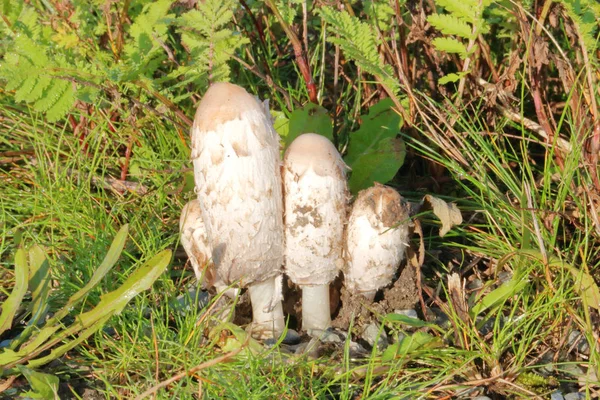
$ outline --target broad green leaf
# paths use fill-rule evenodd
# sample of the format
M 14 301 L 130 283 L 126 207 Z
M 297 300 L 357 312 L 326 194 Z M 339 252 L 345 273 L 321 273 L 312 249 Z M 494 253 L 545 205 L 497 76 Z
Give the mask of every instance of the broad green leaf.
M 0 350 L 0 368 L 0 378 L 2 375 L 2 371 L 6 365 L 12 364 L 22 358 L 22 355 L 8 348 L 7 348 Z
M 575 278 L 575 283 L 574 288 L 577 293 L 585 300 L 585 304 L 597 310 L 600 310 L 600 290 L 594 279 L 590 274 L 583 270 L 578 270 L 574 267 L 570 267 L 569 270 Z
M 384 184 L 392 179 L 403 164 L 406 152 L 404 142 L 399 138 L 390 138 L 382 139 L 375 148 L 371 148 L 354 161 L 353 165 L 351 165 L 352 173 L 349 182 L 349 188 L 355 195 L 359 191 L 368 187 L 372 186 L 375 181 Z
M 11 293 L 2 305 L 2 311 L 0 315 L 0 334 L 11 328 L 12 322 L 15 315 L 27 290 L 28 284 L 28 265 L 25 251 L 20 247 L 15 254 L 15 268 L 14 272 L 15 276 L 15 283 Z
M 34 245 L 29 251 L 29 263 L 30 267 L 29 276 L 29 286 L 32 296 L 32 314 L 33 316 L 31 320 L 34 323 L 45 316 L 48 306 L 47 302 L 50 286 L 50 268 L 45 249 L 38 245 Z
M 284 138 L 285 147 L 287 148 L 295 138 L 304 133 L 314 133 L 322 135 L 333 141 L 333 125 L 331 119 L 328 114 L 326 108 L 310 103 L 300 109 L 294 110 L 289 119 L 289 124 L 288 133 Z M 281 130 L 286 128 L 280 127 Z
M 66 308 L 71 307 L 82 298 L 91 290 L 95 287 L 117 262 L 122 252 L 128 236 L 128 224 L 124 224 L 117 233 L 105 257 L 94 273 L 89 282 L 81 289 L 70 297 L 65 307 Z
M 363 155 L 369 153 L 377 148 L 379 142 L 387 138 L 395 138 L 399 132 L 402 121 L 401 116 L 392 109 L 394 105 L 391 99 L 384 99 L 371 107 L 366 115 L 361 116 L 361 127 L 350 135 L 350 141 L 347 154 L 344 158 L 345 162 L 352 168 L 356 160 Z
M 27 365 L 29 368 L 36 368 L 56 359 L 60 357 L 88 338 L 92 334 L 103 327 L 108 320 L 114 315 L 112 314 L 107 314 L 98 320 L 89 327 L 83 330 L 78 334 L 76 339 L 71 340 L 62 345 L 51 350 L 49 354 L 43 357 L 31 359 Z M 65 339 L 68 335 L 64 335 Z
M 18 366 L 19 371 L 20 371 L 30 384 L 32 390 L 23 394 L 23 396 L 35 399 L 51 400 L 60 399 L 58 396 L 59 378 L 54 375 L 38 372 L 23 366 Z
M 37 337 L 18 352 L 21 356 L 37 354 L 47 350 L 71 336 L 76 335 L 81 332 L 75 343 L 69 342 L 52 351 L 51 355 L 31 362 L 27 365 L 37 366 L 49 361 L 63 354 L 102 326 L 112 315 L 119 314 L 130 300 L 141 292 L 150 288 L 156 279 L 161 275 L 171 259 L 171 250 L 165 250 L 152 258 L 131 274 L 119 288 L 109 293 L 102 295 L 99 304 L 91 310 L 77 316 L 75 322 L 66 329 L 56 334 L 46 342 L 49 333 L 57 330 L 62 326 L 58 325 L 44 328 Z M 39 340 L 41 336 L 45 336 L 44 340 Z
M 31 341 L 25 345 L 26 346 L 19 351 L 25 353 L 32 352 L 40 346 L 58 330 L 62 327 L 61 321 L 78 302 L 92 290 L 116 263 L 122 252 L 128 235 L 128 226 L 126 223 L 119 231 L 115 237 L 104 259 L 93 275 L 89 282 L 81 289 L 70 297 L 67 303 L 48 320 L 45 325 Z
M 29 274 L 29 289 L 32 296 L 32 300 L 29 306 L 31 309 L 31 317 L 26 327 L 17 338 L 13 339 L 9 347 L 14 350 L 25 341 L 28 340 L 33 331 L 37 330 L 40 323 L 44 321 L 49 308 L 48 299 L 50 288 L 50 272 L 49 263 L 46 256 L 46 252 L 44 248 L 38 245 L 34 245 L 28 252 L 30 269 Z
M 440 339 L 424 332 L 415 332 L 414 334 L 405 337 L 397 343 L 390 346 L 385 350 L 382 356 L 382 361 L 390 361 L 396 358 L 405 356 L 418 350 L 440 347 L 442 343 Z

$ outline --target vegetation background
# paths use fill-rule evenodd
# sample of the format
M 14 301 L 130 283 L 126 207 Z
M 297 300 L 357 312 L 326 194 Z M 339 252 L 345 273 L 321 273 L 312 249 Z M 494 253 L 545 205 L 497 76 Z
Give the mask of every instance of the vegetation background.
M 497 398 L 542 398 L 577 391 L 586 398 L 600 395 L 599 317 L 600 183 L 597 166 L 600 147 L 600 29 L 600 4 L 594 0 L 375 0 L 371 1 L 245 0 L 1 0 L 0 11 L 0 396 L 143 398 L 449 398 L 485 395 Z M 352 358 L 348 344 L 322 358 L 294 357 L 250 340 L 243 330 L 230 324 L 208 329 L 204 308 L 181 310 L 177 300 L 195 280 L 180 252 L 169 253 L 178 246 L 177 225 L 181 208 L 193 196 L 188 133 L 195 107 L 210 82 L 228 80 L 269 101 L 276 127 L 286 144 L 302 132 L 313 131 L 332 138 L 353 170 L 349 183 L 354 193 L 376 181 L 392 185 L 416 202 L 429 192 L 459 204 L 465 222 L 440 239 L 434 219 L 423 214 L 422 258 L 416 263 L 420 276 L 419 320 L 382 316 L 381 321 L 394 344 L 363 359 Z M 431 318 L 429 309 L 445 316 L 445 324 Z

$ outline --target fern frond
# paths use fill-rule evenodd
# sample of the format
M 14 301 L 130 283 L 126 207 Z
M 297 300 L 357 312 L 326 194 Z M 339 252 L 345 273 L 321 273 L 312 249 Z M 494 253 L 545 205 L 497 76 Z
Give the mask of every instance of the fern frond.
M 441 32 L 446 35 L 453 35 L 457 36 L 461 38 L 469 39 L 473 38 L 471 26 L 463 20 L 453 15 L 445 14 L 433 14 L 427 17 L 428 22 Z
M 467 54 L 467 49 L 465 45 L 461 42 L 453 38 L 442 37 L 433 39 L 432 43 L 437 50 L 442 51 L 449 53 L 459 54 L 460 57 L 464 59 Z
M 344 11 L 338 11 L 330 7 L 322 7 L 319 11 L 323 19 L 328 25 L 328 31 L 332 34 L 328 38 L 329 42 L 340 46 L 346 57 L 352 60 L 362 69 L 366 72 L 377 77 L 384 83 L 397 93 L 399 87 L 398 83 L 394 76 L 391 66 L 383 64 L 380 58 L 377 50 L 379 43 L 371 26 Z

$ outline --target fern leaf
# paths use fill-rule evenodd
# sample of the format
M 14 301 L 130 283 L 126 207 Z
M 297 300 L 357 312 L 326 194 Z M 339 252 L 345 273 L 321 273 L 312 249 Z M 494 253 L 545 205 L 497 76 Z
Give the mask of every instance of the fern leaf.
M 433 39 L 432 43 L 437 50 L 446 52 L 451 53 L 458 54 L 462 59 L 466 58 L 467 50 L 464 44 L 453 38 L 449 38 L 444 37 L 438 38 Z
M 471 39 L 473 38 L 472 29 L 470 25 L 466 22 L 453 15 L 445 14 L 433 14 L 427 17 L 428 22 L 441 32 L 446 35 L 454 35 L 460 37 L 460 38 Z
M 328 25 L 328 29 L 332 34 L 328 39 L 329 42 L 340 46 L 347 58 L 354 60 L 355 63 L 366 72 L 377 77 L 394 91 L 398 90 L 399 86 L 394 77 L 393 71 L 389 65 L 384 65 L 379 57 L 377 50 L 379 43 L 370 25 L 349 14 L 344 11 L 340 12 L 330 7 L 323 7 L 319 10 L 323 19 Z
M 39 100 L 34 103 L 34 108 L 36 111 L 40 111 L 44 112 L 51 108 L 61 97 L 71 83 L 63 80 L 59 80 L 55 79 L 49 87 L 44 91 L 43 95 Z
M 54 122 L 58 120 L 64 116 L 69 112 L 73 105 L 75 101 L 75 93 L 73 89 L 73 85 L 69 82 L 67 82 L 67 86 L 65 91 L 60 95 L 56 101 L 46 112 L 46 117 L 49 122 Z
M 450 73 L 439 79 L 438 82 L 443 85 L 449 83 L 453 83 L 458 81 L 467 75 L 468 75 L 468 72 L 460 72 L 458 73 Z
M 479 2 L 476 0 L 436 0 L 436 4 L 443 7 L 447 11 L 455 16 L 464 20 L 472 24 L 476 22 L 478 11 Z

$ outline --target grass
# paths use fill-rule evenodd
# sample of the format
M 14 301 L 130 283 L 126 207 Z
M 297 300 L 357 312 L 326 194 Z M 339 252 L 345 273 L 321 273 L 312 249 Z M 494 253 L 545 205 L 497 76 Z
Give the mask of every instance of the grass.
M 418 45 L 402 42 L 414 60 L 411 91 L 398 94 L 404 103 L 412 102 L 414 123 L 401 132 L 408 148 L 407 161 L 392 184 L 413 201 L 432 192 L 459 205 L 465 222 L 440 239 L 435 221 L 423 217 L 425 261 L 421 266 L 423 294 L 429 314 L 414 306 L 428 323 L 412 328 L 403 321 L 380 318 L 392 343 L 386 350 L 373 349 L 367 358 L 355 358 L 349 344 L 320 348 L 320 357 L 290 354 L 283 345 L 265 346 L 252 340 L 241 327 L 219 324 L 210 314 L 211 305 L 181 313 L 173 302 L 196 281 L 184 257 L 177 255 L 149 291 L 135 297 L 123 311 L 76 349 L 40 370 L 61 378 L 61 397 L 81 397 L 83 388 L 89 386 L 106 398 L 134 398 L 145 395 L 161 398 L 332 398 L 469 398 L 483 393 L 496 398 L 547 398 L 554 390 L 579 390 L 589 397 L 598 396 L 600 385 L 597 288 L 600 266 L 595 178 L 596 170 L 585 155 L 585 138 L 593 137 L 593 126 L 586 124 L 574 104 L 588 104 L 585 78 L 574 81 L 570 92 L 546 79 L 546 98 L 556 131 L 571 146 L 544 140 L 527 122 L 537 119 L 532 80 L 537 78 L 523 64 L 515 82 L 517 119 L 509 118 L 474 87 L 462 93 L 462 101 L 445 97 L 449 89 L 418 73 L 433 60 L 459 70 L 457 59 L 436 54 L 429 43 Z M 3 302 L 14 287 L 14 254 L 19 246 L 43 245 L 49 254 L 52 278 L 50 309 L 55 310 L 89 281 L 121 225 L 129 224 L 129 239 L 119 262 L 71 315 L 70 319 L 98 304 L 101 295 L 116 289 L 140 264 L 165 249 L 177 249 L 179 212 L 194 195 L 188 136 L 183 127 L 146 109 L 135 109 L 116 101 L 97 108 L 81 103 L 68 114 L 84 128 L 77 128 L 67 118 L 48 124 L 43 113 L 15 100 L 14 92 L 0 88 L 0 298 Z M 231 80 L 271 101 L 271 108 L 288 116 L 307 102 L 308 94 L 291 47 L 272 16 L 258 4 L 237 12 L 234 27 L 247 36 L 256 28 L 250 13 L 264 23 L 265 42 L 242 48 L 235 57 L 261 73 L 260 77 L 233 59 Z M 328 33 L 314 12 L 310 19 L 309 62 L 322 101 L 334 123 L 334 130 L 342 150 L 369 106 L 384 95 L 382 88 L 327 41 Z M 550 43 L 563 45 L 575 72 L 581 57 L 561 33 L 551 29 L 539 37 Z M 124 84 L 118 89 L 158 110 L 165 104 Z M 568 339 L 574 329 L 584 334 L 590 348 L 587 355 Z M 121 173 L 125 162 L 132 191 L 110 186 Z M 508 68 L 502 43 L 492 42 L 492 52 Z M 166 68 L 152 76 L 164 93 L 171 94 L 161 74 L 170 72 Z M 0 398 L 24 392 L 22 383 L 0 393 Z M 176 104 L 184 115 L 193 116 L 193 102 Z M 380 49 L 382 58 L 399 71 L 395 56 Z M 447 320 L 436 319 L 430 309 L 444 311 Z M 459 286 L 449 284 L 451 274 L 460 274 Z M 302 12 L 298 7 L 295 23 L 300 29 Z M 547 75 L 557 79 L 557 70 L 548 67 Z M 596 68 L 597 56 L 584 66 Z M 587 373 L 590 378 L 585 384 L 578 381 Z M 200 94 L 205 87 L 192 87 Z

